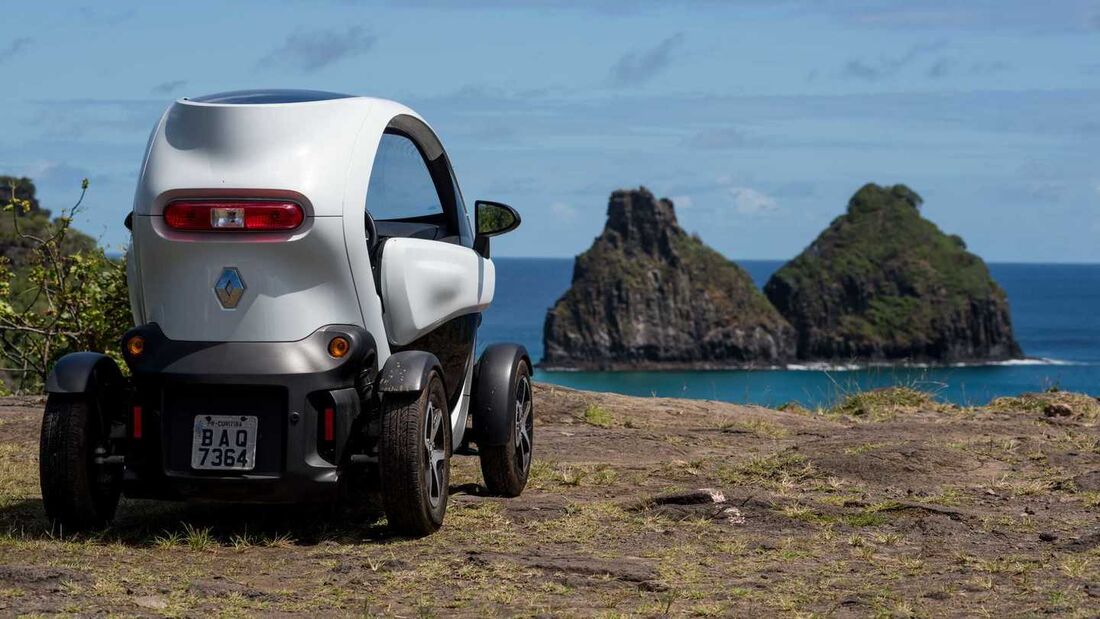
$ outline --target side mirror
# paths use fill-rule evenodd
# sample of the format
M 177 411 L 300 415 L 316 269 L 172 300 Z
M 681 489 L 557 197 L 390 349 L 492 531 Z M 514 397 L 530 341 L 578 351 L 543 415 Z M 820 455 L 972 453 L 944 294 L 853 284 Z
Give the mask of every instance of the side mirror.
M 512 231 L 520 225 L 521 219 L 517 211 L 506 204 L 480 200 L 475 202 L 475 212 L 476 234 L 474 244 L 474 249 L 485 258 L 490 258 L 489 237 L 500 235 Z

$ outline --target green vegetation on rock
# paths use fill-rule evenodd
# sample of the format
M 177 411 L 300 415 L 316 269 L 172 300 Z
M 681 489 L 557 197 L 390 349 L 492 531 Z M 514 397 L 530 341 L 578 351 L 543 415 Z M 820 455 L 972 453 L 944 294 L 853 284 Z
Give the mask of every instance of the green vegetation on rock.
M 1021 351 L 1013 336 L 1006 295 L 991 277 L 983 260 L 969 251 L 960 237 L 946 234 L 920 214 L 921 197 L 904 185 L 885 187 L 867 183 L 850 200 L 847 213 L 835 219 L 807 249 L 775 273 L 764 289 L 768 298 L 798 333 L 798 356 L 803 359 L 842 360 L 959 362 L 1020 357 Z

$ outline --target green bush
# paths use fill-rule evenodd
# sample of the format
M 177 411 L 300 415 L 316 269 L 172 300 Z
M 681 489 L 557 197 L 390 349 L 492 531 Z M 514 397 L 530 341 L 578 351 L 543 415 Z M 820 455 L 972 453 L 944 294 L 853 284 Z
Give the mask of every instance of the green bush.
M 79 211 L 88 187 L 88 181 L 84 178 L 79 199 L 74 206 L 51 221 L 47 212 L 34 208 L 33 195 L 18 191 L 17 180 L 9 180 L 8 191 L 2 193 L 4 225 L 0 227 L 0 244 L 4 250 L 0 259 L 0 354 L 4 389 L 17 392 L 40 392 L 52 363 L 66 353 L 84 350 L 105 352 L 119 358 L 118 339 L 131 322 L 124 260 L 111 260 L 90 238 L 71 228 L 72 219 Z

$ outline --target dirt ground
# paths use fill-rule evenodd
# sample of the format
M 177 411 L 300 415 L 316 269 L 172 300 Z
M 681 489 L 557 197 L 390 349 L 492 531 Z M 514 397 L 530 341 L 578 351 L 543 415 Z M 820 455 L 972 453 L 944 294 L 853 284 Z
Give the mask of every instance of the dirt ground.
M 536 461 L 527 491 L 517 500 L 481 496 L 476 458 L 456 457 L 450 508 L 444 529 L 427 539 L 409 540 L 389 536 L 382 515 L 368 507 L 258 508 L 123 501 L 113 528 L 95 535 L 51 537 L 44 522 L 37 483 L 37 446 L 41 399 L 0 399 L 0 615 L 58 613 L 136 615 L 280 614 L 442 616 L 465 615 L 885 615 L 1100 615 L 1100 405 L 1094 398 L 1058 393 L 1003 399 L 979 409 L 942 405 L 915 391 L 897 390 L 856 395 L 832 410 L 776 410 L 703 401 L 634 398 L 540 385 L 536 391 Z M 708 488 L 703 504 L 665 504 L 661 494 Z

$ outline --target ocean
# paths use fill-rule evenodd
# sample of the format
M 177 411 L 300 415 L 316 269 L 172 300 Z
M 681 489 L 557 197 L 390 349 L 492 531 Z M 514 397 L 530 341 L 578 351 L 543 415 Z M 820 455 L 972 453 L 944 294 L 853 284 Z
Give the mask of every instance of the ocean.
M 776 406 L 793 400 L 808 407 L 825 406 L 855 390 L 895 385 L 910 385 L 936 394 L 942 400 L 964 405 L 979 405 L 999 396 L 1056 388 L 1100 396 L 1100 265 L 990 263 L 992 275 L 1008 293 L 1015 333 L 1028 359 L 990 365 L 958 367 L 870 367 L 866 368 L 789 366 L 785 369 L 638 372 L 536 371 L 536 380 L 577 388 L 642 396 L 679 397 Z M 484 317 L 479 336 L 481 346 L 500 341 L 515 341 L 525 345 L 536 362 L 542 356 L 542 328 L 546 312 L 570 285 L 573 259 L 501 258 L 494 259 L 497 270 L 496 298 Z M 783 261 L 738 261 L 761 287 Z

